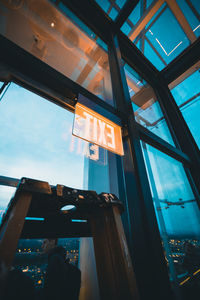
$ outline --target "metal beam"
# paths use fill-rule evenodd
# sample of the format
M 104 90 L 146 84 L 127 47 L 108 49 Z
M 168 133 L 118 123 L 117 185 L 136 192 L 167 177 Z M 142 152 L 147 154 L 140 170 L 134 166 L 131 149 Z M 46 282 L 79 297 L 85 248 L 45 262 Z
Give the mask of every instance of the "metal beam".
M 190 68 L 200 60 L 200 38 L 197 39 L 197 40 L 186 49 L 174 60 L 164 69 L 160 72 L 160 76 L 163 77 L 167 84 L 168 84 L 175 80 L 176 79 Z
M 166 1 L 168 5 L 172 11 L 177 20 L 190 41 L 192 44 L 197 39 L 188 22 L 181 10 L 179 6 L 176 1 L 177 0 L 166 0 Z
M 155 99 L 155 94 L 151 86 L 147 87 L 145 86 L 140 89 L 138 89 L 138 92 L 134 95 L 131 97 L 131 101 L 137 105 L 137 106 L 142 108 L 143 109 L 145 109 L 146 107 L 144 108 L 142 106 L 151 99 Z
M 130 14 L 136 6 L 138 4 L 139 0 L 129 0 L 125 3 L 124 7 L 121 10 L 119 14 L 116 19 L 115 23 L 117 28 L 120 29 L 120 28 L 127 19 Z
M 158 11 L 165 1 L 166 0 L 157 0 L 159 1 L 154 1 L 151 5 L 146 11 L 143 16 L 137 23 L 132 30 L 129 35 L 129 39 L 132 41 L 138 36 L 148 23 L 155 14 Z
M 190 158 L 191 162 L 189 168 L 199 194 L 200 196 L 200 180 L 199 176 L 200 162 L 200 152 L 198 147 L 180 111 L 169 90 L 164 81 L 158 79 L 157 86 L 155 91 L 158 98 L 164 111 L 167 116 L 167 119 L 170 125 L 170 129 L 172 129 L 172 132 L 176 139 L 181 150 Z
M 190 158 L 180 150 L 179 149 L 174 147 L 168 143 L 158 136 L 148 130 L 139 124 L 136 124 L 137 127 L 140 135 L 140 137 L 143 141 L 161 151 L 166 154 L 183 163 L 187 165 L 189 165 L 191 162 Z
M 186 0 L 186 1 L 188 5 L 191 9 L 192 11 L 199 21 L 200 21 L 200 15 L 193 5 L 189 0 Z
M 127 36 L 126 36 L 121 32 L 119 32 L 118 36 L 119 40 L 120 48 L 122 56 L 126 63 L 127 63 L 144 79 L 150 84 L 153 86 L 155 82 L 156 83 L 159 72 L 155 67 L 141 52 L 129 39 Z
M 169 299 L 172 297 L 167 270 L 166 266 L 157 223 L 150 189 L 140 142 L 139 134 L 135 124 L 134 115 L 125 75 L 122 63 L 118 42 L 116 36 L 111 39 L 109 53 L 111 76 L 113 87 L 113 91 L 117 108 L 124 111 L 126 115 L 126 123 L 128 134 L 127 138 L 124 138 L 124 148 L 125 154 L 123 163 L 124 167 L 124 176 L 126 184 L 126 191 L 127 201 L 126 203 L 128 216 L 131 225 L 129 229 L 130 239 L 131 245 L 130 245 L 139 291 L 142 299 L 152 298 L 156 300 L 163 299 Z M 159 280 L 159 290 L 157 285 Z
M 111 21 L 109 16 L 105 13 L 103 11 L 94 0 L 83 0 L 85 1 L 76 0 L 70 1 L 72 0 L 62 0 L 63 4 L 64 4 L 74 13 L 92 30 L 103 40 L 108 43 L 109 37 L 109 31 L 112 26 L 113 22 Z
M 145 39 L 150 46 L 157 55 L 161 61 L 162 61 L 165 66 L 167 66 L 167 64 L 163 58 L 154 46 L 146 36 Z
M 9 40 L 4 37 L 0 35 L 0 42 L 1 48 L 0 57 L 0 78 L 1 76 L 1 70 L 5 77 L 5 73 L 3 68 L 7 67 L 7 75 L 6 79 L 13 80 L 26 88 L 55 103 L 61 106 L 70 110 L 70 111 L 74 111 L 74 107 L 76 103 L 75 99 L 79 93 L 92 100 L 96 104 L 102 108 L 108 111 L 112 114 L 120 116 L 119 112 L 115 108 L 99 98 L 75 82 L 74 82 L 48 65 L 21 48 Z M 2 69 L 1 64 L 3 64 Z
M 199 61 L 195 64 L 180 76 L 172 82 L 169 84 L 169 88 L 170 90 L 177 86 L 179 84 L 187 78 L 196 71 L 200 69 L 200 61 Z
M 8 186 L 13 187 L 17 187 L 20 181 L 20 179 L 13 178 L 5 176 L 0 176 L 0 185 Z

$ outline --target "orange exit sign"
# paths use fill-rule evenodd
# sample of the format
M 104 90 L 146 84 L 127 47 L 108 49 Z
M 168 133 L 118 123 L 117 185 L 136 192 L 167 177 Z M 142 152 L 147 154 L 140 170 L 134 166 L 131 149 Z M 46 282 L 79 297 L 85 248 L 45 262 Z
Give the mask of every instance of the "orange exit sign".
M 120 155 L 124 155 L 122 140 L 121 127 L 113 122 L 92 110 L 81 104 L 77 103 L 76 105 L 74 121 L 72 134 L 82 139 L 97 145 L 115 153 Z

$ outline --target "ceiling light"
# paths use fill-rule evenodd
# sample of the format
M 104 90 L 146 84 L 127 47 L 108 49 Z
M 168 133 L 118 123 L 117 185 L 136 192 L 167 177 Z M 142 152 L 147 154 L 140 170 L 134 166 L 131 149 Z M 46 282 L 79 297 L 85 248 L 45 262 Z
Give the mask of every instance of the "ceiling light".
M 72 205 L 67 205 L 61 208 L 62 211 L 71 210 L 75 210 L 76 208 L 76 206 Z

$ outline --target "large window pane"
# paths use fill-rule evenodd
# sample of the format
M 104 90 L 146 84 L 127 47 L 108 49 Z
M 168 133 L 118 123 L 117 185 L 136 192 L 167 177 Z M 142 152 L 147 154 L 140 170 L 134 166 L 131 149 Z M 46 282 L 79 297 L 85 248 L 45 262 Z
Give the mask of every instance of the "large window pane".
M 196 271 L 199 270 L 200 254 L 200 212 L 194 195 L 191 188 L 184 168 L 181 163 L 152 147 L 142 142 L 143 152 L 154 204 L 156 215 L 165 252 L 166 259 L 168 263 L 170 274 L 170 278 L 172 282 L 177 284 L 182 287 L 186 282 L 190 280 L 190 284 L 196 281 L 198 288 L 200 283 L 197 276 L 195 277 Z M 185 298 L 189 300 L 190 298 Z
M 185 120 L 195 139 L 197 144 L 200 149 L 200 140 L 199 127 L 200 123 L 199 119 L 200 105 L 200 71 L 199 67 L 196 68 L 198 69 L 194 72 L 188 77 L 183 76 L 183 79 L 178 79 L 169 86 L 171 89 L 172 94 L 176 102 L 180 109 Z M 190 74 L 190 70 L 189 70 L 186 75 Z
M 182 0 L 173 1 L 169 0 L 165 1 L 144 1 L 140 0 L 129 16 L 126 22 L 122 25 L 121 29 L 139 49 L 154 65 L 158 70 L 162 70 L 166 66 L 186 48 L 197 39 L 200 34 L 200 27 L 199 16 L 195 6 L 190 1 Z M 194 2 L 198 2 L 198 0 L 194 0 Z
M 43 61 L 51 66 L 102 99 L 112 105 L 112 92 L 109 67 L 106 46 L 96 35 L 62 4 L 57 8 L 46 0 L 36 1 L 38 0 L 27 1 L 23 1 L 15 3 L 11 1 L 6 1 L 0 0 L 0 18 L 1 20 L 0 33 Z
M 90 173 L 93 172 L 93 179 L 102 183 L 97 186 L 92 188 L 99 193 L 104 192 L 110 192 L 109 184 L 108 167 L 107 151 L 77 138 L 72 135 L 73 114 L 72 113 L 13 83 L 12 83 L 5 94 L 0 104 L 0 175 L 16 178 L 27 177 L 47 181 L 52 185 L 61 184 L 75 188 L 82 189 L 89 189 L 89 177 L 88 163 L 90 166 Z M 11 198 L 10 187 L 0 187 L 0 209 L 4 209 Z M 101 181 L 99 179 L 99 174 L 93 171 L 101 168 Z
M 124 68 L 130 95 L 135 116 L 135 120 L 140 124 L 169 143 L 174 145 L 174 143 L 167 125 L 166 121 L 164 117 L 160 106 L 153 90 L 129 65 L 125 64 Z

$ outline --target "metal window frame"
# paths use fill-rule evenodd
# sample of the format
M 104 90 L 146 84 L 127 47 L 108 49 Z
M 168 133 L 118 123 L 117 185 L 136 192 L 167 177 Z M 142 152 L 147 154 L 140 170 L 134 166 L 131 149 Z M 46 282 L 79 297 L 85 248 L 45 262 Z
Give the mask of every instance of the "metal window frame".
M 189 172 L 190 182 L 198 197 L 200 193 L 200 181 L 198 172 L 200 156 L 198 148 L 168 88 L 168 84 L 177 78 L 186 71 L 200 59 L 200 37 L 185 50 L 163 70 L 160 73 L 129 39 L 120 31 L 120 27 L 139 1 L 128 0 L 114 22 L 104 13 L 93 0 L 61 0 L 74 13 L 104 41 L 109 45 L 109 57 L 114 97 L 116 102 L 116 108 L 109 105 L 76 83 L 69 79 L 2 36 L 0 36 L 1 51 L 0 56 L 0 78 L 4 76 L 7 81 L 13 80 L 44 97 L 74 112 L 75 99 L 78 93 L 83 94 L 101 108 L 121 119 L 125 129 L 123 138 L 126 156 L 122 159 L 117 157 L 117 165 L 119 192 L 124 201 L 126 207 L 125 218 L 125 228 L 129 243 L 130 250 L 136 271 L 136 276 L 142 300 L 151 297 L 157 300 L 171 298 L 171 291 L 166 267 L 162 250 L 161 242 L 152 201 L 150 189 L 140 143 L 140 139 L 181 162 L 182 162 Z M 169 124 L 172 129 L 181 149 L 177 149 L 164 141 L 135 122 L 129 94 L 123 69 L 120 63 L 120 52 L 123 59 L 142 77 L 152 86 L 157 95 Z M 16 186 L 18 179 L 0 176 L 0 185 Z M 157 280 L 159 281 L 162 288 L 158 289 Z M 110 178 L 115 170 L 110 169 Z

